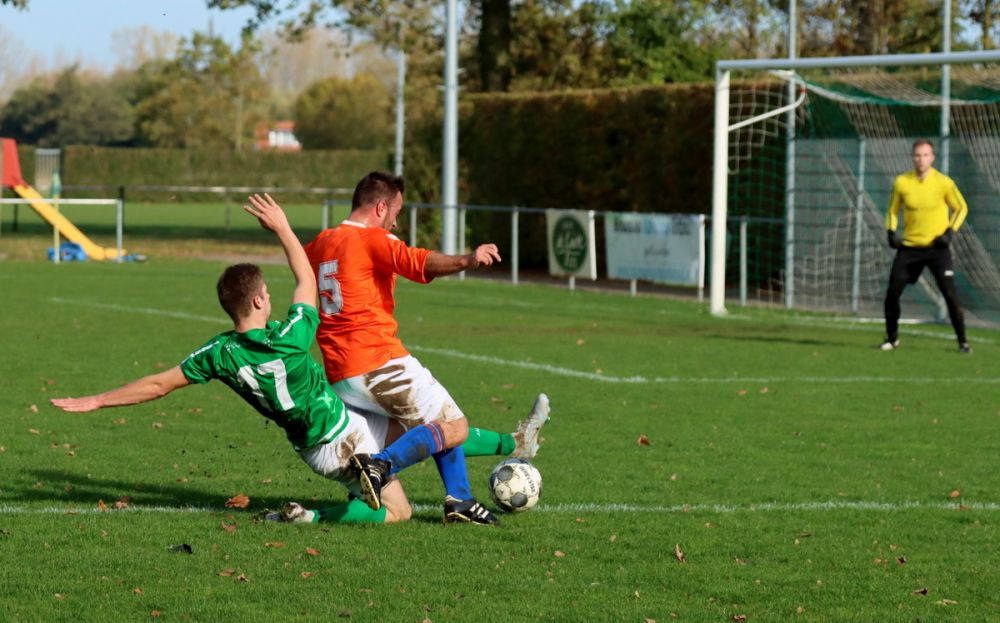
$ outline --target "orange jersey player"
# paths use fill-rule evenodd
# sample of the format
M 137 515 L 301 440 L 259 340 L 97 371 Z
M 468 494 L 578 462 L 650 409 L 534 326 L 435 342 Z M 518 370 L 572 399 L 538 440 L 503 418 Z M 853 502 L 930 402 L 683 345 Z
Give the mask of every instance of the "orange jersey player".
M 496 518 L 472 497 L 462 445 L 469 436 L 468 420 L 448 392 L 404 347 L 397 336 L 394 291 L 397 274 L 418 283 L 501 261 L 495 244 L 483 244 L 467 255 L 449 255 L 408 246 L 391 233 L 403 204 L 404 181 L 401 177 L 374 171 L 361 179 L 355 190 L 349 218 L 333 229 L 322 231 L 305 249 L 317 278 L 320 295 L 320 325 L 317 334 L 327 377 L 336 393 L 347 404 L 364 413 L 382 414 L 397 421 L 408 431 L 390 448 L 376 455 L 358 455 L 352 460 L 366 489 L 365 499 L 377 509 L 379 488 L 391 475 L 431 453 L 434 457 L 446 490 L 444 520 L 488 524 L 496 523 Z M 508 450 L 527 457 L 537 451 L 537 431 L 548 417 L 548 399 L 541 395 L 533 412 L 516 431 L 517 447 Z M 503 436 L 493 433 L 497 438 L 481 454 L 495 454 Z

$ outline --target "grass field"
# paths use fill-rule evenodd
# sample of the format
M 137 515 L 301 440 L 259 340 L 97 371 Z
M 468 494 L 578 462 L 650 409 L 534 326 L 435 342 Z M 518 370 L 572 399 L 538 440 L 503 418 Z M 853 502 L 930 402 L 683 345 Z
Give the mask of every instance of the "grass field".
M 997 333 L 973 330 L 973 356 L 958 355 L 948 327 L 903 327 L 903 349 L 886 354 L 875 349 L 881 328 L 835 321 L 828 317 L 733 309 L 728 319 L 714 319 L 694 303 L 469 280 L 398 286 L 401 337 L 462 405 L 474 425 L 505 430 L 514 426 L 540 390 L 549 393 L 554 408 L 536 464 L 546 480 L 538 509 L 504 517 L 499 528 L 440 524 L 441 489 L 433 465 L 417 465 L 402 475 L 417 514 L 409 524 L 385 526 L 288 526 L 253 522 L 254 513 L 292 499 L 324 505 L 344 499 L 339 488 L 312 475 L 277 430 L 218 383 L 185 389 L 155 403 L 89 414 L 67 415 L 47 405 L 48 398 L 103 390 L 177 362 L 228 324 L 213 297 L 221 262 L 159 260 L 131 265 L 0 262 L 2 317 L 0 415 L 0 619 L 22 621 L 132 620 L 563 621 L 997 621 L 1000 616 L 1000 368 Z M 266 265 L 277 310 L 292 288 L 286 268 Z M 493 458 L 469 460 L 470 477 L 481 498 Z M 247 510 L 225 509 L 225 501 L 241 492 L 252 500 Z M 192 554 L 170 551 L 185 543 Z

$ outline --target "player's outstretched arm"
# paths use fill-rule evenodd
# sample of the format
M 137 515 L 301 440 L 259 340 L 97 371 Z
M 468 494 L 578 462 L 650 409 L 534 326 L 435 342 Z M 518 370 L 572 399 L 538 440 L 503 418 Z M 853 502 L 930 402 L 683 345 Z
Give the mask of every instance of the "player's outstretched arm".
M 141 378 L 118 388 L 99 394 L 75 398 L 59 398 L 51 399 L 52 404 L 68 412 L 87 412 L 107 407 L 121 406 L 142 403 L 157 399 L 189 384 L 180 367 L 176 366 L 166 371 Z
M 424 268 L 424 274 L 428 279 L 457 273 L 469 269 L 474 269 L 484 266 L 488 266 L 501 261 L 501 257 L 495 243 L 479 245 L 473 252 L 466 255 L 447 255 L 432 251 L 427 257 Z
M 307 257 L 302 245 L 292 229 L 282 208 L 266 193 L 262 198 L 258 193 L 248 197 L 249 205 L 244 205 L 244 210 L 257 218 L 263 228 L 275 232 L 284 250 L 297 285 L 293 294 L 293 303 L 304 303 L 315 306 L 317 294 L 317 284 Z

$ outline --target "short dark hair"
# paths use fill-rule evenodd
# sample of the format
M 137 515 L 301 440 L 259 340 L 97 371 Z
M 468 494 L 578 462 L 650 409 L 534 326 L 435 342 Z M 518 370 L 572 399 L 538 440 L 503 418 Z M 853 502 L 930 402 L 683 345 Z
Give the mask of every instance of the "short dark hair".
M 379 171 L 373 171 L 360 180 L 355 189 L 352 200 L 352 210 L 381 201 L 391 202 L 397 194 L 404 194 L 405 183 L 402 176 L 396 176 L 390 173 Z
M 258 264 L 242 263 L 227 267 L 217 282 L 217 293 L 220 304 L 233 321 L 237 322 L 251 313 L 253 297 L 260 293 L 264 282 L 262 272 Z
M 914 141 L 911 150 L 911 152 L 920 146 L 925 145 L 930 146 L 932 153 L 935 151 L 933 143 L 929 140 L 925 138 L 921 138 Z

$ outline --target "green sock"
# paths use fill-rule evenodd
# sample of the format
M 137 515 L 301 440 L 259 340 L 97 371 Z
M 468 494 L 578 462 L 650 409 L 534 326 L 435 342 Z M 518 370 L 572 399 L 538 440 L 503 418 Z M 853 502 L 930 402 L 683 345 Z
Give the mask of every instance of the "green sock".
M 384 523 L 386 515 L 386 506 L 377 511 L 372 510 L 362 499 L 353 499 L 332 507 L 317 510 L 313 522 L 342 523 Z
M 516 443 L 512 434 L 506 433 L 499 433 L 494 431 L 472 427 L 470 427 L 467 440 L 461 445 L 466 457 L 483 456 L 507 456 L 516 448 Z

